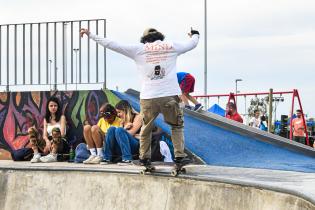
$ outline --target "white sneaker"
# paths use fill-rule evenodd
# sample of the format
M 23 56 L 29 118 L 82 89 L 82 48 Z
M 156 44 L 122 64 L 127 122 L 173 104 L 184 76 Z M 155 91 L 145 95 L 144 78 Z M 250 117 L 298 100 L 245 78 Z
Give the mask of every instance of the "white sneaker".
M 49 154 L 46 156 L 40 158 L 40 161 L 43 162 L 47 163 L 50 162 L 57 162 L 57 155 L 55 154 L 49 153 L 51 154 Z
M 95 155 L 90 155 L 88 159 L 82 162 L 85 164 L 91 164 L 91 161 L 97 156 Z
M 100 164 L 100 162 L 104 159 L 100 156 L 96 156 L 88 163 L 93 164 Z
M 34 154 L 33 158 L 29 161 L 32 163 L 37 163 L 42 161 L 40 161 L 41 155 L 39 153 L 38 154 Z

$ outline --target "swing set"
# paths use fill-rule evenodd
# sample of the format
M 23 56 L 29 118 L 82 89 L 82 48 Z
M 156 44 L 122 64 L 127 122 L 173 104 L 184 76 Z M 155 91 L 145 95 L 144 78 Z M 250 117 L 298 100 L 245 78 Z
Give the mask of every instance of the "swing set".
M 281 96 L 285 94 L 292 94 L 291 116 L 290 119 L 290 140 L 294 139 L 293 138 L 292 121 L 293 121 L 292 117 L 294 112 L 294 107 L 296 97 L 302 114 L 302 118 L 303 122 L 304 130 L 306 137 L 306 144 L 310 146 L 309 138 L 307 130 L 306 121 L 304 116 L 304 112 L 302 106 L 302 105 L 299 94 L 297 89 L 293 89 L 293 91 L 273 92 L 272 91 L 272 96 L 275 95 L 279 95 Z M 192 96 L 196 98 L 196 99 L 201 98 L 205 98 L 209 99 L 214 97 L 218 97 L 218 99 L 221 97 L 228 97 L 228 102 L 226 103 L 233 102 L 236 106 L 236 101 L 238 96 L 245 96 L 243 97 L 249 96 L 268 95 L 271 93 L 269 92 L 260 92 L 256 93 L 240 93 L 236 94 L 234 93 L 226 94 L 206 95 L 202 95 Z M 236 109 L 237 111 L 237 106 Z

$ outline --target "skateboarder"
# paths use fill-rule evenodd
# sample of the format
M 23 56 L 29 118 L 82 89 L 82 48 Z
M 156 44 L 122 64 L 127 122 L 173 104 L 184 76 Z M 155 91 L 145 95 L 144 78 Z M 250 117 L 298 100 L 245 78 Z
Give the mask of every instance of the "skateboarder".
M 190 93 L 194 92 L 195 80 L 195 79 L 191 74 L 184 72 L 178 72 L 177 74 L 178 82 L 180 86 L 182 93 L 181 98 L 185 105 L 185 108 L 191 110 L 198 111 L 202 109 L 203 107 L 197 100 L 190 95 Z M 195 105 L 195 107 L 191 107 L 189 104 L 189 100 L 190 101 Z
M 182 94 L 177 81 L 176 68 L 176 61 L 178 56 L 193 49 L 197 46 L 199 39 L 199 32 L 192 29 L 189 34 L 190 39 L 185 42 L 178 42 L 164 41 L 165 36 L 160 32 L 153 28 L 149 28 L 144 31 L 139 44 L 129 45 L 124 45 L 106 38 L 96 36 L 86 29 L 81 29 L 80 32 L 81 37 L 85 34 L 91 39 L 103 46 L 114 51 L 122 54 L 134 60 L 142 77 L 142 87 L 140 97 L 141 114 L 143 117 L 143 123 L 140 134 L 140 163 L 145 166 L 151 165 L 151 142 L 152 130 L 155 118 L 162 112 L 165 122 L 171 126 L 175 157 L 175 162 L 179 164 L 190 161 L 184 152 L 184 140 L 183 129 L 184 125 L 183 112 L 179 105 L 180 99 L 178 95 Z

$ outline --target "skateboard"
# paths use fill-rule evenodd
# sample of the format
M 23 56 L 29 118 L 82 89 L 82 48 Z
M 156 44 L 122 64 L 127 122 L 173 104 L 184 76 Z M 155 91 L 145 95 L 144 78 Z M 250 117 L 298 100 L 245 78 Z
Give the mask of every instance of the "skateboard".
M 175 163 L 174 168 L 171 172 L 171 175 L 175 177 L 180 174 L 184 174 L 186 173 L 186 169 L 184 167 L 188 164 L 184 164 L 180 163 L 181 164 L 176 164 Z
M 140 171 L 141 176 L 142 175 L 148 175 L 154 173 L 164 173 L 162 174 L 169 173 L 169 171 L 165 170 L 167 171 L 160 170 L 162 169 L 157 170 L 156 166 L 150 165 L 148 166 L 142 166 L 145 168 Z M 182 163 L 180 164 L 174 164 L 170 172 L 172 176 L 176 177 L 177 176 L 180 174 L 185 174 L 186 172 L 186 168 L 184 167 L 188 164 Z
M 151 174 L 151 173 L 156 171 L 156 168 L 154 166 L 150 165 L 146 166 L 144 166 L 144 169 L 140 171 L 141 176 L 142 175 Z

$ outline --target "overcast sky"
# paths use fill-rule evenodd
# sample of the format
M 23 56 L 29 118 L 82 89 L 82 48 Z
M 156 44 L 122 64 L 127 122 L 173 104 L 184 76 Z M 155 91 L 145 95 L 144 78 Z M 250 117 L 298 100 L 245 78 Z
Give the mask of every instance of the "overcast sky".
M 310 116 L 315 116 L 315 11 L 315 0 L 225 0 L 215 1 L 208 1 L 208 59 L 208 94 L 230 93 L 235 91 L 235 78 L 243 79 L 238 86 L 241 92 L 267 91 L 272 88 L 276 91 L 291 90 L 295 88 L 299 90 L 305 111 Z M 131 43 L 138 42 L 143 30 L 148 27 L 154 27 L 163 32 L 168 40 L 187 40 L 187 33 L 191 27 L 199 30 L 201 34 L 200 43 L 196 49 L 179 57 L 178 62 L 178 71 L 184 71 L 192 73 L 196 79 L 195 94 L 203 94 L 204 81 L 203 77 L 204 67 L 204 0 L 162 0 L 158 1 L 142 0 L 131 1 L 127 0 L 91 0 L 87 1 L 79 0 L 56 0 L 52 1 L 40 0 L 0 0 L 0 24 L 49 21 L 103 18 L 107 19 L 107 34 L 109 38 L 125 43 Z M 108 88 L 115 89 L 117 85 L 121 91 L 131 88 L 140 90 L 139 79 L 134 62 L 120 55 L 108 51 L 107 61 Z M 284 103 L 280 103 L 277 114 L 289 114 L 291 98 L 286 97 Z M 244 110 L 244 99 L 239 99 L 239 110 Z M 225 103 L 225 99 L 220 99 L 221 107 Z

